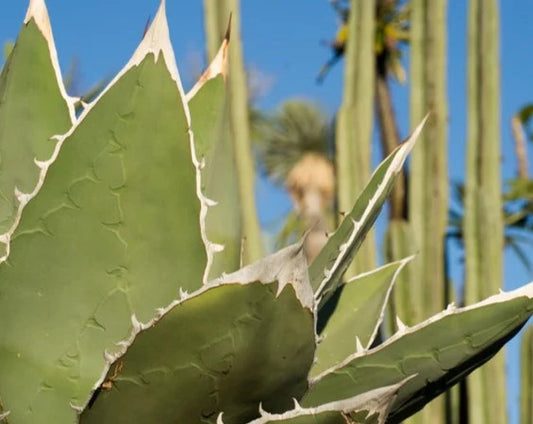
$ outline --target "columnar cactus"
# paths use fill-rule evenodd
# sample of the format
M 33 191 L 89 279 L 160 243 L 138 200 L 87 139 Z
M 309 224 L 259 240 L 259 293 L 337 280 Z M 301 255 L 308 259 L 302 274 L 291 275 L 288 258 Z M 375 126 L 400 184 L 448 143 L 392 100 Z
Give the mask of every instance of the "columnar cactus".
M 497 1 L 493 0 L 485 1 L 471 0 L 469 7 L 468 36 L 468 114 L 465 195 L 464 235 L 465 249 L 465 302 L 470 303 L 478 301 L 502 286 L 502 266 L 503 232 L 500 161 L 500 144 L 499 43 L 499 17 Z M 503 354 L 482 370 L 473 374 L 468 381 L 469 413 L 471 422 L 498 423 L 506 422 L 505 364 Z
M 410 324 L 415 323 L 439 311 L 445 303 L 446 281 L 444 269 L 444 251 L 448 204 L 447 143 L 446 56 L 446 1 L 414 0 L 411 5 L 412 9 L 410 34 L 411 52 L 411 88 L 410 105 L 411 125 L 415 125 L 429 111 L 430 115 L 427 128 L 424 132 L 419 149 L 413 153 L 410 170 L 409 189 L 409 221 L 412 231 L 412 240 L 419 254 L 409 271 L 409 281 L 404 280 L 399 288 L 395 306 L 398 314 Z M 439 399 L 425 409 L 416 422 L 430 422 L 438 424 L 445 421 L 443 400 Z M 399 227 L 400 237 L 409 236 L 408 229 Z M 427 279 L 428 274 L 432 276 L 431 281 Z
M 210 280 L 210 267 L 222 247 L 211 241 L 206 218 L 216 205 L 203 191 L 208 158 L 215 147 L 217 116 L 222 114 L 224 48 L 189 94 L 183 91 L 169 38 L 163 1 L 150 29 L 128 63 L 78 118 L 70 114 L 72 101 L 62 94 L 56 112 L 73 121 L 69 128 L 50 128 L 48 136 L 28 136 L 34 143 L 54 142 L 53 152 L 38 161 L 28 148 L 19 160 L 35 163 L 40 170 L 35 186 L 29 194 L 17 187 L 11 189 L 19 201 L 7 252 L 0 266 L 0 420 L 11 424 L 40 423 L 183 423 L 252 424 L 314 420 L 324 423 L 360 422 L 397 423 L 490 358 L 523 326 L 533 312 L 533 283 L 510 293 L 501 293 L 463 309 L 453 306 L 410 328 L 401 324 L 395 335 L 373 348 L 393 284 L 410 257 L 343 282 L 343 276 L 373 224 L 422 128 L 424 123 L 377 168 L 346 217 L 311 266 L 307 265 L 301 242 L 236 271 Z M 31 0 L 24 27 L 0 80 L 1 107 L 30 106 L 20 99 L 29 84 L 16 85 L 10 75 L 17 75 L 32 63 L 41 68 L 45 83 L 56 89 L 40 92 L 40 103 L 62 92 L 44 0 Z M 336 309 L 318 338 L 315 323 L 325 315 L 323 306 L 343 286 Z M 0 146 L 13 146 L 13 136 L 4 132 L 5 121 L 0 121 Z M 31 46 L 38 57 L 52 59 L 39 62 L 29 56 L 17 63 L 18 54 Z M 40 123 L 38 113 L 24 123 L 27 130 Z
M 370 151 L 373 117 L 374 81 L 374 26 L 375 4 L 374 0 L 361 2 L 353 0 L 351 2 L 348 26 L 348 34 L 343 96 L 342 105 L 338 113 L 336 125 L 336 160 L 338 195 L 338 203 L 340 212 L 345 213 L 349 210 L 354 195 L 362 190 L 370 172 L 371 155 Z M 356 272 L 367 271 L 375 266 L 375 242 L 372 235 L 365 243 L 358 258 L 354 262 L 349 272 L 350 277 Z
M 521 390 L 520 423 L 525 424 L 533 422 L 533 327 L 529 326 L 525 331 L 522 339 L 521 358 Z

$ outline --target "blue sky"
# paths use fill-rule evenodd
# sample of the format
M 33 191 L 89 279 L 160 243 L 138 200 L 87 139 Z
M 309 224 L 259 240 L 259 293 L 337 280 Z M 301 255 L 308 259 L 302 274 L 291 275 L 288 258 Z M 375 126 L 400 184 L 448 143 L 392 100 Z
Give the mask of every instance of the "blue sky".
M 272 109 L 289 97 L 301 97 L 317 101 L 331 117 L 340 104 L 342 85 L 342 62 L 335 67 L 320 87 L 315 84 L 316 73 L 331 53 L 320 45 L 320 40 L 332 38 L 336 32 L 337 19 L 327 0 L 255 1 L 242 1 L 242 26 L 245 60 L 249 68 L 254 70 L 268 82 L 266 91 L 257 100 L 257 105 L 264 109 Z M 61 66 L 64 71 L 75 57 L 79 60 L 81 69 L 81 86 L 87 88 L 105 76 L 111 76 L 124 65 L 140 40 L 147 17 L 155 15 L 159 0 L 101 0 L 81 1 L 47 0 Z M 513 177 L 516 169 L 509 119 L 522 105 L 533 101 L 533 87 L 531 83 L 533 26 L 533 8 L 530 1 L 501 1 L 501 77 L 502 171 L 505 180 Z M 448 10 L 448 28 L 449 167 L 450 179 L 460 180 L 464 177 L 466 120 L 466 11 L 468 1 L 450 0 Z M 203 13 L 201 0 L 167 0 L 167 13 L 177 60 L 185 87 L 189 87 L 204 63 Z M 257 200 L 262 223 L 269 228 L 276 225 L 290 208 L 290 203 L 286 195 L 260 177 L 257 182 Z M 16 38 L 25 13 L 26 1 L 17 0 L 3 1 L 0 17 L 0 42 Z M 508 368 L 511 374 L 509 390 L 511 422 L 517 423 L 518 370 L 515 365 L 518 360 L 518 345 L 516 338 L 510 345 L 508 356 Z M 505 255 L 505 289 L 514 288 L 532 279 L 525 268 L 510 255 Z M 408 101 L 409 87 L 395 85 L 393 89 L 395 106 L 402 136 L 408 135 Z M 455 280 L 461 280 L 462 270 L 456 263 L 451 271 Z M 533 163 L 533 146 L 529 146 L 529 159 Z M 528 254 L 533 257 L 531 248 Z

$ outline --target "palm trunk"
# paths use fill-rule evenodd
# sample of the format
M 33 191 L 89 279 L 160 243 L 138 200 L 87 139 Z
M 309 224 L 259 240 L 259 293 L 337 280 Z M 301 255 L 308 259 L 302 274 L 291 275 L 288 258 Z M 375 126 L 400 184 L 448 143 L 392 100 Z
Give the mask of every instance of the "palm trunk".
M 398 146 L 400 139 L 393 109 L 391 95 L 384 67 L 384 64 L 380 64 L 380 59 L 378 59 L 376 78 L 376 108 L 383 152 L 383 156 L 386 157 Z M 407 217 L 406 202 L 406 187 L 405 174 L 402 172 L 397 181 L 391 194 L 389 216 L 390 220 L 405 220 Z
M 523 126 L 519 116 L 518 115 L 514 115 L 511 120 L 511 124 L 513 135 L 515 142 L 515 152 L 517 157 L 518 165 L 518 177 L 521 179 L 528 179 L 529 175 L 526 142 Z

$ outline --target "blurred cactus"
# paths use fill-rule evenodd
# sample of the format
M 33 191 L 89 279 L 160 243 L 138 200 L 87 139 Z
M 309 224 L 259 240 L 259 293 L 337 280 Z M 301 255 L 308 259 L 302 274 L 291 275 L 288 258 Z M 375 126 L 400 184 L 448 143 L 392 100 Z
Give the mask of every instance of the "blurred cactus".
M 371 152 L 371 141 L 373 121 L 374 83 L 374 52 L 375 2 L 371 0 L 363 2 L 352 0 L 348 21 L 348 38 L 346 50 L 343 101 L 337 116 L 336 129 L 336 159 L 338 206 L 341 215 L 349 210 L 353 196 L 361 191 L 370 174 Z M 352 276 L 356 273 L 370 270 L 376 265 L 374 233 L 370 233 L 361 250 L 348 272 L 348 276 Z
M 409 189 L 409 221 L 413 230 L 414 242 L 419 254 L 413 262 L 410 284 L 413 296 L 416 300 L 412 305 L 415 311 L 407 313 L 407 317 L 414 315 L 415 323 L 445 306 L 444 291 L 445 283 L 443 259 L 444 255 L 444 239 L 447 222 L 448 196 L 447 151 L 447 134 L 446 63 L 446 1 L 437 1 L 413 0 L 411 8 L 411 91 L 410 106 L 411 125 L 415 124 L 429 111 L 428 127 L 418 148 L 413 153 L 410 170 Z M 429 282 L 426 276 L 431 276 Z
M 533 326 L 529 326 L 524 332 L 522 337 L 521 358 L 521 391 L 520 395 L 521 399 L 520 414 L 520 424 L 529 424 L 533 422 Z
M 224 116 L 224 89 L 226 38 L 198 83 L 187 94 L 183 90 L 171 45 L 163 1 L 149 29 L 130 60 L 93 102 L 76 117 L 73 100 L 65 93 L 44 0 L 31 0 L 25 22 L 8 64 L 0 77 L 0 149 L 16 157 L 2 176 L 3 192 L 12 195 L 2 239 L 7 249 L 0 261 L 0 421 L 18 424 L 116 423 L 121 424 L 161 423 L 256 424 L 317 421 L 328 423 L 398 424 L 489 359 L 524 326 L 533 313 L 533 283 L 508 293 L 501 293 L 464 308 L 451 306 L 413 327 L 398 321 L 398 331 L 384 341 L 377 338 L 393 285 L 410 256 L 344 282 L 344 274 L 360 251 L 427 119 L 377 167 L 340 224 L 308 267 L 302 241 L 231 273 L 210 280 L 211 271 L 221 250 L 220 239 L 234 245 L 233 231 L 218 233 L 216 227 L 228 227 L 228 217 L 216 214 L 217 200 L 228 201 L 225 174 L 219 177 L 223 184 L 212 183 L 233 164 L 217 131 Z M 329 316 L 319 339 L 316 324 Z M 334 296 L 338 307 L 327 311 Z M 28 178 L 23 187 L 15 179 Z
M 502 284 L 502 252 L 504 243 L 501 195 L 500 150 L 500 101 L 499 16 L 497 0 L 470 0 L 468 23 L 468 114 L 465 197 L 465 216 L 463 229 L 465 241 L 465 302 L 469 304 L 499 290 Z M 506 406 L 505 373 L 504 356 L 501 354 L 485 367 L 474 373 L 468 380 L 468 403 L 470 423 L 502 423 L 507 421 Z

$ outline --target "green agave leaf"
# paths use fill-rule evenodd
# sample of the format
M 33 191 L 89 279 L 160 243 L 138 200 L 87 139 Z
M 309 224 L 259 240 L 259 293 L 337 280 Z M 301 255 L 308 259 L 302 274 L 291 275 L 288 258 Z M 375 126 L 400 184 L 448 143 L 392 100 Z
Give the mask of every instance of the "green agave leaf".
M 129 63 L 97 100 L 86 109 L 75 127 L 59 141 L 63 145 L 37 197 L 28 204 L 13 238 L 9 260 L 0 267 L 0 400 L 12 423 L 72 423 L 76 417 L 76 409 L 86 403 L 106 364 L 104 352 L 118 349 L 115 343 L 126 338 L 136 320 L 145 322 L 153 318 L 157 309 L 178 297 L 179 289 L 192 291 L 202 286 L 209 249 L 204 245 L 200 211 L 207 207 L 198 190 L 200 185 L 189 128 L 188 113 L 169 41 L 165 12 L 161 6 L 151 28 Z
M 465 308 L 456 308 L 451 305 L 448 309 L 413 327 L 404 327 L 383 344 L 369 351 L 355 354 L 311 380 L 311 387 L 301 404 L 308 407 L 350 397 L 397 381 L 408 375 L 419 374 L 400 389 L 389 416 L 387 423 L 398 423 L 421 408 L 428 402 L 464 377 L 474 369 L 488 360 L 511 338 L 515 335 L 533 313 L 533 283 L 514 291 L 493 296 L 484 301 Z
M 254 424 L 283 423 L 288 424 L 346 424 L 350 418 L 354 423 L 367 424 L 373 423 L 380 424 L 384 424 L 391 405 L 396 397 L 398 391 L 410 378 L 405 379 L 405 380 L 393 385 L 372 390 L 349 399 L 333 402 L 319 406 L 315 408 L 303 408 L 295 401 L 294 409 L 281 414 L 271 414 L 261 410 L 261 417 L 248 423 L 248 424 Z M 222 414 L 217 421 L 217 424 L 224 424 Z
M 358 276 L 348 282 L 344 287 L 333 314 L 329 319 L 321 335 L 321 340 L 317 348 L 316 361 L 311 370 L 310 376 L 315 376 L 345 359 L 355 351 L 369 349 L 376 336 L 383 319 L 385 309 L 394 283 L 401 270 L 413 257 L 404 260 L 388 264 L 373 271 Z
M 326 245 L 309 268 L 311 283 L 315 293 L 315 297 L 320 300 L 319 307 L 323 306 L 339 286 L 344 273 L 353 259 L 358 249 L 377 217 L 392 188 L 398 174 L 401 170 L 408 154 L 412 149 L 427 119 L 427 116 L 413 132 L 410 137 L 383 161 L 373 174 L 369 182 L 357 200 L 352 210 L 345 218 L 340 226 L 328 241 Z
M 73 102 L 66 94 L 62 81 L 47 11 L 43 0 L 32 0 L 17 41 L 10 54 L 0 76 L 0 158 L 0 262 L 8 256 L 9 243 L 25 205 L 37 192 L 41 184 L 57 143 L 53 136 L 67 131 L 75 120 Z
M 187 95 L 198 158 L 202 158 L 205 165 L 202 171 L 203 193 L 215 202 L 210 209 L 206 217 L 206 232 L 209 240 L 224 248 L 213 257 L 209 278 L 219 277 L 223 272 L 232 272 L 239 268 L 240 261 L 241 227 L 237 174 L 234 155 L 234 148 L 229 135 L 228 119 L 225 115 L 227 111 L 227 104 L 225 96 L 225 76 L 227 64 L 227 54 L 229 39 L 229 33 L 222 44 L 215 58 L 197 83 Z
M 314 358 L 315 338 L 313 308 L 305 302 L 313 296 L 302 296 L 302 286 L 312 295 L 307 278 L 307 267 L 301 246 L 293 246 L 211 284 L 171 306 L 161 319 L 147 324 L 126 343 L 130 348 L 116 359 L 103 380 L 110 390 L 97 390 L 92 405 L 86 408 L 81 417 L 81 423 L 111 422 L 116 423 L 214 423 L 219 415 L 223 411 L 226 423 L 241 423 L 258 416 L 260 402 L 268 410 L 278 412 L 290 409 L 293 398 L 301 398 L 307 388 L 307 374 Z

